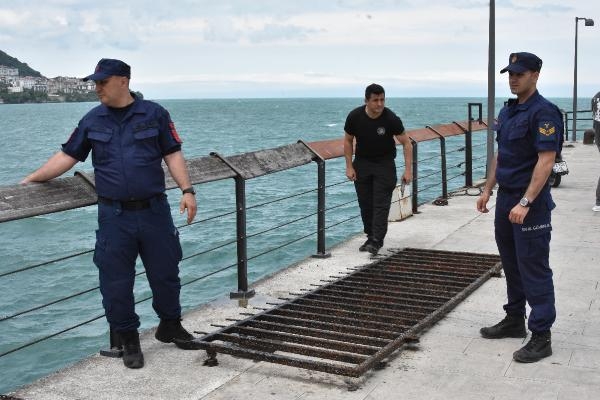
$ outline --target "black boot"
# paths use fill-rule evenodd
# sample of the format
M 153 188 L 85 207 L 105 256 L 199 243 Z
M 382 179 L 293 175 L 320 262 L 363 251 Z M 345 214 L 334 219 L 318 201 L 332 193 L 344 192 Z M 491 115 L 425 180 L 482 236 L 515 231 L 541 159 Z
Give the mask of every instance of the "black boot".
M 140 344 L 138 330 L 133 330 L 129 331 L 118 332 L 123 348 L 123 362 L 126 367 L 134 369 L 141 368 L 144 366 L 144 359 Z
M 161 319 L 160 323 L 155 334 L 155 338 L 160 341 L 166 343 L 174 343 L 179 348 L 186 350 L 197 350 L 201 349 L 198 345 L 198 343 L 194 341 L 194 336 L 187 331 L 181 324 L 181 319 L 175 319 L 171 320 Z
M 373 256 L 377 255 L 379 251 L 382 247 L 384 242 L 376 239 L 371 239 L 370 242 L 365 244 L 365 250 L 372 254 Z
M 507 315 L 504 319 L 495 325 L 488 327 L 481 328 L 480 331 L 481 336 L 488 339 L 513 338 L 523 338 L 527 336 L 527 333 L 525 327 L 525 321 L 523 316 L 519 316 Z
M 371 243 L 371 239 L 369 238 L 359 247 L 359 251 L 362 252 L 368 251 L 367 250 L 367 246 Z
M 551 340 L 551 331 L 540 333 L 532 333 L 531 339 L 529 341 L 524 347 L 513 353 L 513 359 L 518 362 L 529 363 L 538 361 L 541 359 L 552 355 Z

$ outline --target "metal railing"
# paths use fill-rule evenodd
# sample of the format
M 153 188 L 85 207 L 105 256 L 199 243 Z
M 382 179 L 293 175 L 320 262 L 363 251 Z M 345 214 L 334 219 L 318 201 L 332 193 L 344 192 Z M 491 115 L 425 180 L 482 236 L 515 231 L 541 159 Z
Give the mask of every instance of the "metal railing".
M 576 142 L 577 140 L 577 134 L 580 132 L 584 132 L 592 127 L 592 123 L 593 119 L 591 114 L 592 110 L 590 109 L 588 110 L 578 110 L 575 112 L 571 111 L 567 111 L 561 110 L 563 114 L 565 126 L 564 125 L 565 140 L 568 140 L 569 136 L 569 132 L 571 132 L 571 141 Z M 589 121 L 589 123 L 585 123 L 583 128 L 577 127 L 575 132 L 569 129 L 572 125 L 574 114 L 577 122 L 582 121 Z
M 225 221 L 235 215 L 235 235 L 229 239 L 221 237 L 213 238 L 209 248 L 186 254 L 182 262 L 209 255 L 220 261 L 218 254 L 229 246 L 236 245 L 237 262 L 214 266 L 203 274 L 182 280 L 182 286 L 188 286 L 237 267 L 237 291 L 229 293 L 231 298 L 246 299 L 254 295 L 254 291 L 249 287 L 248 262 L 315 237 L 316 257 L 329 257 L 326 248 L 326 232 L 360 218 L 352 186 L 345 178 L 326 185 L 326 164 L 343 157 L 343 141 L 341 139 L 307 143 L 301 142 L 277 148 L 231 156 L 223 156 L 213 152 L 210 156 L 188 160 L 188 167 L 194 185 L 230 179 L 235 181 L 235 209 L 219 211 L 213 216 L 177 228 L 182 230 Z M 486 126 L 481 119 L 481 104 L 468 104 L 468 120 L 407 131 L 413 143 L 413 163 L 412 208 L 416 215 L 419 205 L 434 198 L 448 200 L 450 188 L 473 187 L 473 171 L 481 171 L 480 178 L 485 177 L 485 134 L 480 144 L 473 144 L 473 132 L 485 132 Z M 78 172 L 74 177 L 60 178 L 43 184 L 0 186 L 0 223 L 90 205 L 96 202 L 93 175 Z M 255 204 L 248 206 L 247 181 L 273 173 L 285 173 L 316 162 L 316 187 L 300 189 L 266 201 L 259 199 Z M 312 199 L 314 207 L 311 212 L 295 216 L 286 221 L 277 221 L 270 227 L 262 227 L 255 232 L 247 233 L 248 211 L 262 210 L 267 206 L 288 201 L 296 201 L 309 195 Z M 94 285 L 42 303 L 23 307 L 19 310 L 0 316 L 0 324 L 6 323 L 91 293 L 99 297 L 99 287 Z M 79 322 L 29 340 L 25 340 L 17 345 L 0 347 L 0 359 L 103 318 L 104 314 L 99 311 Z M 0 285 L 2 279 L 14 278 L 20 274 L 81 257 L 90 257 L 94 249 L 88 249 L 23 266 L 0 273 Z M 282 244 L 267 240 L 268 246 L 256 250 L 251 256 L 248 252 L 248 241 L 284 231 L 285 240 Z M 350 194 L 336 203 L 326 207 L 327 192 L 344 186 Z M 138 295 L 136 305 L 152 299 L 152 294 Z M 170 190 L 176 186 L 169 177 L 166 185 Z M 302 229 L 285 229 L 296 224 L 304 224 Z M 316 227 L 311 229 L 308 225 L 311 219 L 316 219 Z M 331 221 L 332 214 L 341 215 L 337 220 Z M 478 118 L 473 117 L 473 109 L 478 109 Z M 346 209 L 351 205 L 355 208 L 350 213 Z M 143 276 L 146 272 L 140 271 L 135 276 Z M 297 260 L 287 260 L 287 266 Z M 439 168 L 433 166 L 438 158 Z M 437 140 L 439 149 L 434 146 Z

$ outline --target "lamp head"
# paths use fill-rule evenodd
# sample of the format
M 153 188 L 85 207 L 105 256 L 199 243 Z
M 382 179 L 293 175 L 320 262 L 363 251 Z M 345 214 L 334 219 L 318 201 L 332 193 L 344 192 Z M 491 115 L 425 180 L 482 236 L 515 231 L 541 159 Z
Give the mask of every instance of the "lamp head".
M 593 19 L 585 18 L 585 26 L 594 26 L 594 22 Z

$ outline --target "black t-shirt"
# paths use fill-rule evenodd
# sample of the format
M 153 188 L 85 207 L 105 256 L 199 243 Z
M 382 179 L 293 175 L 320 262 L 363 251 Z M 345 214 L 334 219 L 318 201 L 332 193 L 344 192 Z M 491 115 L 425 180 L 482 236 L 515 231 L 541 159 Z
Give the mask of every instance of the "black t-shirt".
M 119 122 L 122 122 L 125 117 L 129 111 L 132 107 L 134 103 L 132 101 L 132 103 L 124 107 L 117 108 L 115 107 L 107 107 Z
M 344 127 L 344 131 L 356 138 L 356 143 L 355 154 L 357 158 L 362 158 L 374 160 L 379 159 L 394 159 L 396 155 L 396 145 L 394 139 L 394 135 L 398 135 L 404 133 L 404 127 L 402 121 L 396 114 L 386 107 L 378 118 L 373 119 L 368 116 L 364 106 L 360 106 L 351 111 L 348 115 Z

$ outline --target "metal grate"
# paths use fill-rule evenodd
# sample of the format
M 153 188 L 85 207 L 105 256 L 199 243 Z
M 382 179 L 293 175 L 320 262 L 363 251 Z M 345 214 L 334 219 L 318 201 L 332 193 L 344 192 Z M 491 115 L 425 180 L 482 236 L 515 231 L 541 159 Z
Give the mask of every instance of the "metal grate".
M 495 255 L 407 248 L 366 266 L 352 269 L 349 274 L 292 299 L 281 299 L 285 302 L 234 324 L 197 339 L 201 348 L 206 350 L 208 355 L 205 365 L 217 365 L 216 352 L 352 377 L 359 377 L 406 343 L 418 340 L 418 334 L 430 327 L 493 275 L 497 275 L 501 269 L 500 258 Z

